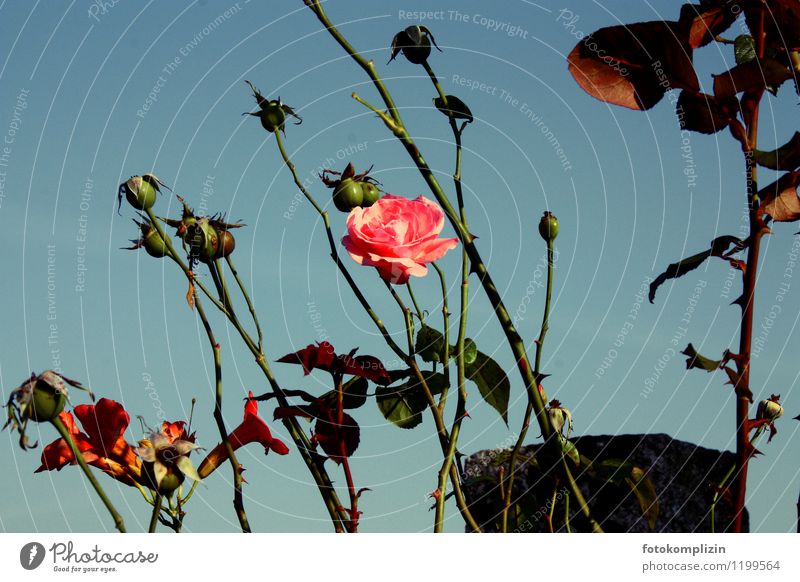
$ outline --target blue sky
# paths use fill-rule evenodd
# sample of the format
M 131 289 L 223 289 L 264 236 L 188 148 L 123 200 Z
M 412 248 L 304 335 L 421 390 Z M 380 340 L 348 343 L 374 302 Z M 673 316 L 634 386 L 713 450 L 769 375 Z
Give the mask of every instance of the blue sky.
M 9 2 L 0 3 L 0 131 L 7 138 L 0 205 L 3 268 L 0 385 L 5 395 L 30 373 L 56 366 L 155 425 L 160 410 L 170 419 L 184 419 L 194 396 L 199 443 L 216 445 L 209 352 L 197 319 L 185 304 L 185 278 L 169 263 L 119 249 L 137 235 L 129 207 L 116 214 L 116 186 L 132 175 L 152 170 L 191 204 L 248 223 L 237 235 L 236 263 L 250 285 L 266 332 L 266 356 L 272 361 L 325 335 L 342 352 L 353 348 L 391 360 L 391 353 L 330 262 L 323 227 L 309 204 L 301 202 L 272 141 L 255 119 L 239 115 L 254 106 L 244 79 L 250 79 L 269 97 L 279 96 L 305 119 L 301 126 L 288 126 L 286 143 L 303 180 L 312 176 L 312 192 L 326 204 L 330 194 L 313 176 L 320 165 L 370 167 L 389 193 L 431 196 L 400 145 L 373 115 L 349 97 L 354 90 L 376 104 L 379 96 L 301 2 L 86 3 Z M 728 134 L 682 136 L 668 96 L 648 114 L 608 106 L 587 96 L 568 74 L 565 59 L 580 34 L 620 22 L 676 17 L 680 3 L 603 1 L 570 4 L 513 0 L 495 6 L 476 1 L 403 2 L 331 0 L 327 13 L 354 45 L 375 60 L 424 156 L 449 188 L 453 154 L 449 127 L 431 103 L 434 93 L 422 69 L 401 58 L 386 66 L 392 35 L 412 23 L 411 10 L 438 10 L 427 24 L 443 51 L 430 59 L 446 90 L 468 103 L 477 120 L 465 131 L 463 177 L 472 230 L 521 332 L 530 343 L 539 329 L 543 250 L 535 225 L 546 208 L 560 217 L 554 307 L 543 361 L 548 391 L 573 410 L 577 434 L 658 432 L 713 448 L 733 448 L 734 400 L 722 377 L 686 370 L 679 352 L 689 341 L 710 357 L 738 343 L 736 299 L 741 285 L 724 262 L 712 262 L 660 290 L 654 306 L 641 301 L 641 287 L 670 263 L 703 249 L 714 236 L 741 233 L 744 195 L 742 154 Z M 753 389 L 757 398 L 780 392 L 788 410 L 777 437 L 751 466 L 749 501 L 752 527 L 762 531 L 789 531 L 794 527 L 798 480 L 796 363 L 799 287 L 784 271 L 797 242 L 793 225 L 778 225 L 765 243 L 755 326 L 765 348 L 753 359 Z M 429 531 L 434 517 L 428 510 L 440 459 L 431 418 L 412 432 L 389 426 L 371 402 L 355 413 L 363 432 L 352 470 L 358 485 L 373 489 L 362 498 L 363 531 Z M 39 451 L 20 452 L 12 435 L 0 434 L 1 531 L 94 531 L 111 529 L 110 521 L 76 469 L 34 475 Z M 298 454 L 266 457 L 254 446 L 239 457 L 247 469 L 246 501 L 252 524 L 259 531 L 329 531 L 325 512 Z M 213 321 L 223 349 L 226 422 L 239 423 L 242 395 L 266 390 L 263 378 L 236 334 L 215 314 Z M 526 399 L 517 375 L 512 372 L 511 430 L 473 392 L 459 447 L 465 453 L 510 444 Z M 186 526 L 191 531 L 236 531 L 228 470 L 210 477 L 191 501 Z M 514 364 L 488 303 L 474 282 L 468 334 L 510 371 Z M 783 143 L 793 135 L 796 99 L 788 85 L 763 107 L 760 143 L 765 150 Z M 399 340 L 403 340 L 402 317 L 372 270 L 352 267 L 354 277 Z M 136 492 L 102 479 L 132 529 L 144 529 L 150 512 Z M 710 92 L 711 74 L 731 66 L 733 55 L 712 45 L 695 54 L 701 83 Z M 283 386 L 326 391 L 324 375 L 304 377 L 298 367 L 273 364 Z M 413 283 L 434 324 L 440 325 L 439 279 L 432 276 Z M 444 259 L 453 303 L 457 300 L 458 255 Z M 159 199 L 158 214 L 177 214 L 176 200 L 168 195 Z M 447 530 L 461 531 L 460 517 L 449 507 Z M 332 209 L 333 232 L 344 234 L 344 216 Z M 38 440 L 48 442 L 55 436 L 45 426 Z M 134 419 L 129 440 L 142 436 Z

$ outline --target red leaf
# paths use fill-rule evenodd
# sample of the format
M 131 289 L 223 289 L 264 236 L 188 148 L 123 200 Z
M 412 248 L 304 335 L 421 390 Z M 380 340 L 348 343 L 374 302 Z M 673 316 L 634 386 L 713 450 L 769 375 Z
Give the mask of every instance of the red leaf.
M 713 96 L 702 93 L 694 93 L 684 90 L 680 94 L 676 107 L 676 112 L 682 129 L 707 134 L 712 134 L 721 130 L 728 126 L 735 117 L 735 110 L 738 106 L 738 100 L 719 100 Z
M 714 75 L 714 93 L 716 97 L 721 98 L 730 97 L 743 92 L 757 92 L 769 89 L 775 92 L 781 84 L 792 77 L 792 73 L 787 67 L 776 61 L 769 59 L 760 60 L 756 59 L 735 66 L 721 75 Z
M 356 421 L 346 413 L 342 414 L 342 425 L 338 425 L 337 414 L 334 409 L 321 405 L 318 409 L 318 419 L 315 425 L 315 433 L 314 438 L 331 460 L 340 465 L 344 457 L 350 457 L 358 447 L 360 440 L 360 428 Z
M 660 101 L 666 91 L 672 89 L 685 89 L 695 92 L 699 92 L 699 83 L 692 64 L 692 50 L 686 39 L 686 35 L 678 22 L 654 21 L 600 29 L 577 44 L 568 57 L 569 69 L 578 84 L 588 93 L 599 100 L 638 110 L 648 110 Z
M 689 45 L 694 48 L 705 46 L 713 40 L 715 36 L 719 35 L 731 26 L 740 12 L 738 0 L 701 0 L 700 4 L 684 4 L 681 9 L 679 21 L 686 31 Z
M 391 383 L 392 379 L 380 360 L 373 356 L 355 356 L 351 354 L 337 355 L 332 345 L 326 341 L 317 345 L 311 344 L 305 348 L 294 353 L 288 354 L 277 360 L 277 362 L 302 364 L 306 376 L 315 368 L 334 374 L 351 375 L 363 377 L 378 384 L 387 385 Z
M 776 222 L 793 222 L 800 219 L 800 200 L 798 196 L 798 187 L 800 183 L 800 171 L 795 171 L 782 175 L 778 180 L 758 192 L 761 203 L 760 211 L 771 216 Z
M 764 0 L 765 9 L 764 30 L 767 45 L 782 51 L 800 50 L 800 3 L 796 0 Z M 757 33 L 760 19 L 761 2 L 747 2 L 744 9 L 748 26 L 754 37 Z
M 278 362 L 302 364 L 306 376 L 315 368 L 318 368 L 330 371 L 335 355 L 333 346 L 327 342 L 323 342 L 316 345 L 310 344 L 305 348 L 293 353 L 285 355 L 277 360 Z

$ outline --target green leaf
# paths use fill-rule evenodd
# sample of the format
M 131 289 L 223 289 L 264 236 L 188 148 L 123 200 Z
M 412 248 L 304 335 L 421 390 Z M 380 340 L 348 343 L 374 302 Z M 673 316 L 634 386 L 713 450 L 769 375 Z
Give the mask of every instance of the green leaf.
M 385 418 L 400 428 L 409 429 L 416 427 L 422 422 L 423 418 L 422 414 L 428 406 L 428 402 L 421 384 L 413 377 L 403 384 L 395 387 L 376 387 L 376 401 L 379 409 Z M 433 396 L 440 394 L 447 385 L 447 378 L 442 373 L 423 372 L 423 376 L 430 391 Z
M 634 467 L 634 464 L 618 459 L 605 459 L 601 461 L 591 461 L 587 469 L 587 474 L 594 479 L 604 483 L 610 483 L 617 486 L 621 485 Z
M 721 360 L 712 360 L 703 356 L 697 352 L 690 342 L 687 347 L 681 353 L 687 356 L 686 365 L 688 369 L 696 368 L 711 372 L 718 369 L 721 364 Z
M 457 97 L 450 95 L 446 95 L 447 107 L 440 96 L 432 100 L 436 108 L 445 115 L 449 117 L 451 114 L 454 119 L 462 119 L 469 123 L 475 120 L 470 110 L 466 104 Z
M 630 486 L 632 491 L 636 497 L 642 512 L 642 514 L 651 530 L 655 529 L 657 520 L 659 515 L 659 505 L 658 496 L 652 482 L 643 470 L 634 466 L 629 475 L 625 478 L 625 482 Z
M 408 389 L 408 385 L 404 384 L 399 387 L 376 387 L 376 403 L 384 418 L 400 428 L 411 429 L 422 423 L 423 418 L 422 413 L 427 405 L 425 401 Z
M 415 351 L 424 362 L 443 362 L 444 358 L 444 349 L 445 345 L 442 333 L 424 324 L 422 324 L 417 334 L 415 346 Z
M 618 459 L 606 459 L 602 461 L 593 461 L 585 470 L 590 477 L 601 482 L 620 486 L 627 485 L 632 491 L 651 530 L 655 528 L 656 523 L 659 513 L 658 495 L 650 479 L 645 471 L 629 462 Z
M 760 165 L 771 169 L 785 171 L 792 171 L 800 167 L 800 132 L 795 132 L 792 138 L 785 144 L 779 148 L 771 151 L 754 150 L 754 155 L 756 162 Z
M 365 403 L 367 398 L 368 382 L 365 378 L 359 377 L 354 377 L 343 385 L 343 407 L 346 409 L 355 409 L 360 407 Z M 338 400 L 338 396 L 336 390 L 331 390 L 320 397 L 325 403 L 331 406 L 335 406 Z
M 559 438 L 561 442 L 562 451 L 566 457 L 573 461 L 576 467 L 580 466 L 581 460 L 580 454 L 576 446 L 570 441 L 566 439 L 566 438 L 559 434 Z
M 437 330 L 426 325 L 423 323 L 417 333 L 415 348 L 415 353 L 424 361 L 429 363 L 433 362 L 442 363 L 444 360 L 444 351 L 445 344 L 443 334 Z M 477 356 L 478 351 L 476 343 L 471 338 L 465 338 L 464 352 L 465 364 L 469 365 L 474 363 Z M 457 345 L 452 345 L 449 351 L 451 356 L 457 355 Z
M 465 365 L 470 365 L 474 363 L 477 357 L 478 351 L 476 343 L 470 338 L 465 338 L 464 345 L 464 359 Z M 457 345 L 450 349 L 453 353 L 457 353 Z
M 473 381 L 477 386 L 484 400 L 500 414 L 504 421 L 508 426 L 508 405 L 510 397 L 510 381 L 500 365 L 484 353 L 477 351 L 475 359 L 471 364 L 465 366 L 466 377 Z
M 753 37 L 749 35 L 741 35 L 735 38 L 734 46 L 735 60 L 737 64 L 743 64 L 753 60 L 756 58 L 756 54 L 755 43 Z

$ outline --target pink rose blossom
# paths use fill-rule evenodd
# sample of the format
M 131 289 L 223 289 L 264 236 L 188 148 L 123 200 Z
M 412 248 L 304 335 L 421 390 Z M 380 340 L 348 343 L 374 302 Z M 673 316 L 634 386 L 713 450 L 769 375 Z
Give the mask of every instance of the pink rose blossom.
M 421 196 L 413 200 L 388 194 L 368 208 L 357 207 L 350 212 L 347 221 L 348 234 L 342 238 L 342 243 L 354 261 L 362 265 L 375 266 L 383 280 L 396 284 L 405 284 L 411 276 L 424 277 L 428 271 L 426 264 L 439 259 L 449 250 L 457 246 L 458 238 L 437 238 L 444 226 L 444 212 L 437 204 Z

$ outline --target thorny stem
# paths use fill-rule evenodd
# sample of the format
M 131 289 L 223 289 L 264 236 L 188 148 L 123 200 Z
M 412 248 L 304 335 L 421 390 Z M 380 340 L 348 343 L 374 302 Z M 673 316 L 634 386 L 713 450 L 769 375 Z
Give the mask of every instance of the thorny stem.
M 737 437 L 736 442 L 737 470 L 734 483 L 734 516 L 733 531 L 737 533 L 741 532 L 746 496 L 747 473 L 750 450 L 749 446 L 748 423 L 750 396 L 750 371 L 755 291 L 761 238 L 768 230 L 763 221 L 759 209 L 757 178 L 757 170 L 754 153 L 757 146 L 759 107 L 763 89 L 760 94 L 756 95 L 750 119 L 746 119 L 747 141 L 744 153 L 746 166 L 747 186 L 747 200 L 749 211 L 750 241 L 745 270 L 743 274 L 743 292 L 740 305 L 742 307 L 741 330 L 737 365 L 739 377 L 735 387 L 736 405 L 736 423 Z M 755 47 L 758 58 L 762 58 L 764 53 L 764 12 L 760 11 L 758 32 L 755 36 Z
M 420 308 L 415 296 L 410 279 L 406 284 L 407 289 L 410 297 L 414 306 L 416 313 L 420 321 L 424 320 L 424 313 Z
M 220 346 L 217 342 L 207 318 L 200 298 L 195 295 L 195 302 L 197 313 L 201 320 L 213 353 L 215 376 L 215 397 L 214 416 L 222 441 L 225 446 L 233 471 L 234 498 L 233 505 L 243 533 L 250 533 L 251 530 L 244 506 L 242 488 L 243 481 L 242 470 L 229 439 L 222 411 L 222 397 L 223 393 L 221 355 Z M 228 296 L 221 284 L 222 280 L 216 270 L 216 263 L 208 265 L 216 282 L 220 280 L 220 288 L 223 304 L 228 305 Z
M 474 242 L 474 238 L 459 217 L 403 123 L 392 97 L 377 72 L 373 61 L 367 60 L 355 50 L 330 21 L 319 0 L 304 0 L 305 4 L 312 10 L 334 39 L 369 76 L 388 109 L 381 117 L 389 129 L 401 142 L 444 211 L 466 250 L 470 259 L 471 269 L 478 277 L 499 321 L 517 363 L 518 369 L 524 382 L 546 444 L 554 432 L 546 412 L 543 400 L 538 393 L 536 379 L 533 374 L 523 341 L 516 329 L 499 292 L 490 275 Z M 592 517 L 588 505 L 572 475 L 566 461 L 563 457 L 559 469 L 591 530 L 595 532 L 603 531 Z
M 126 530 L 123 519 L 107 496 L 102 487 L 86 462 L 82 454 L 77 447 L 70 433 L 66 428 L 60 418 L 57 416 L 50 421 L 61 437 L 68 445 L 74 457 L 97 494 L 111 515 L 117 530 L 121 533 L 126 533 Z
M 357 533 L 359 517 L 358 508 L 358 496 L 356 492 L 349 463 L 349 459 L 344 438 L 340 435 L 339 439 L 342 462 L 342 467 L 345 475 L 350 503 L 349 513 L 350 517 L 348 528 L 349 533 Z M 341 376 L 337 375 L 335 379 L 337 396 L 337 430 L 341 432 L 344 420 L 344 390 Z
M 161 510 L 163 497 L 160 493 L 156 493 L 152 512 L 148 530 L 148 533 L 155 533 L 157 528 L 158 520 Z
M 256 360 L 257 364 L 275 393 L 280 406 L 288 406 L 288 402 L 278 382 L 274 377 L 263 352 L 252 339 L 235 316 L 225 310 L 224 306 L 199 282 L 195 280 L 194 274 L 173 247 L 171 239 L 165 233 L 151 209 L 147 209 L 148 217 L 167 247 L 169 257 L 179 266 L 189 281 L 191 285 L 197 285 L 212 302 L 228 319 L 238 332 Z M 344 531 L 344 516 L 338 511 L 341 503 L 325 470 L 317 462 L 311 454 L 312 448 L 309 440 L 295 418 L 291 417 L 282 420 L 315 481 L 328 511 L 336 532 Z M 230 463 L 235 467 L 239 466 L 235 456 L 229 456 Z M 228 438 L 226 433 L 223 438 Z
M 543 317 L 539 336 L 536 342 L 536 348 L 534 370 L 534 376 L 538 379 L 541 369 L 541 356 L 545 337 L 549 327 L 549 316 L 551 304 L 554 266 L 554 253 L 552 240 L 547 240 L 547 276 L 546 293 Z M 529 427 L 533 404 L 529 401 L 527 405 L 520 433 L 511 454 L 509 461 L 508 482 L 505 488 L 506 492 L 501 520 L 503 533 L 508 531 L 508 514 L 512 501 L 512 493 L 517 459 Z
M 406 359 L 406 363 L 410 368 L 423 390 L 433 417 L 443 454 L 446 458 L 455 454 L 456 443 L 448 433 L 442 416 L 425 378 L 418 365 L 415 358 L 413 354 Z M 464 497 L 456 467 L 451 464 L 448 471 L 439 474 L 449 475 L 457 505 L 462 517 L 470 528 L 475 532 L 479 532 L 480 528 L 471 513 Z M 409 310 L 394 289 L 391 283 L 386 282 L 386 286 L 403 313 L 406 324 L 406 331 L 409 353 L 413 353 L 413 319 Z M 440 482 L 438 490 L 437 509 L 444 496 L 443 491 L 444 487 Z
M 439 482 L 436 511 L 435 531 L 441 531 L 444 514 L 446 475 L 451 469 L 457 450 L 457 443 L 462 422 L 466 416 L 465 359 L 464 354 L 467 320 L 469 263 L 466 248 L 462 248 L 461 288 L 460 299 L 459 324 L 456 351 L 457 382 L 458 390 L 457 404 L 450 433 L 450 445 L 439 473 Z M 462 136 L 466 121 L 459 128 L 448 105 L 447 98 L 435 74 L 426 61 L 424 66 L 445 107 L 455 143 L 455 169 L 452 176 L 459 206 L 459 219 L 467 229 L 467 218 L 464 204 L 461 178 Z M 449 384 L 449 332 L 447 319 L 445 317 L 445 370 Z M 447 392 L 443 391 L 438 408 L 443 411 Z M 446 294 L 446 287 L 443 272 L 440 274 L 444 297 Z M 443 310 L 447 311 L 446 299 Z
M 442 300 L 443 333 L 444 339 L 443 372 L 445 379 L 445 384 L 440 397 L 438 406 L 441 414 L 443 413 L 449 388 L 450 380 L 449 363 L 450 359 L 449 330 L 449 315 L 447 285 L 444 271 L 435 261 L 432 265 L 436 271 L 440 280 Z
M 276 131 L 275 138 L 282 158 L 292 176 L 296 186 L 317 211 L 323 220 L 330 248 L 330 255 L 344 277 L 351 289 L 382 335 L 387 344 L 397 356 L 409 365 L 426 394 L 434 412 L 434 418 L 443 452 L 447 451 L 448 443 L 448 435 L 437 406 L 422 374 L 413 356 L 413 339 L 409 342 L 408 353 L 404 352 L 394 340 L 380 318 L 371 306 L 341 260 L 336 245 L 331 228 L 328 213 L 324 211 L 314 198 L 305 187 L 297 174 L 294 164 L 286 151 L 280 134 Z M 478 526 L 468 509 L 460 486 L 459 477 L 453 466 L 449 473 L 454 489 L 457 504 L 464 519 L 473 530 L 480 531 Z M 404 314 L 408 312 L 404 304 L 391 285 L 387 284 L 391 293 L 404 311 Z M 407 330 L 413 330 L 413 321 L 407 326 Z

